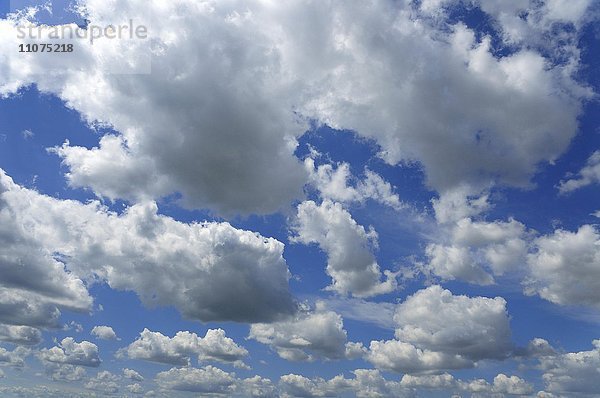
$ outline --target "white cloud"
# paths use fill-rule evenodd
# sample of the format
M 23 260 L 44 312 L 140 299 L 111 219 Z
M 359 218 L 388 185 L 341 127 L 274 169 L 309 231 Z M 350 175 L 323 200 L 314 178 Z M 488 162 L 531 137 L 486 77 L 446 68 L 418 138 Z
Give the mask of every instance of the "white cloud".
M 249 338 L 254 339 L 275 349 L 280 357 L 293 361 L 311 361 L 317 359 L 333 359 L 354 358 L 362 356 L 364 350 L 361 344 L 347 342 L 347 333 L 344 329 L 342 317 L 334 312 L 325 310 L 321 303 L 317 303 L 317 307 L 314 312 L 309 310 L 299 312 L 293 319 L 285 320 L 269 324 L 253 324 L 250 329 Z
M 456 385 L 456 381 L 453 376 L 447 373 L 437 375 L 412 375 L 406 374 L 402 377 L 401 381 L 401 385 L 406 387 L 439 389 L 454 388 Z
M 17 347 L 10 351 L 0 346 L 0 363 L 6 364 L 10 366 L 21 368 L 25 366 L 25 358 L 30 355 L 31 351 L 24 347 Z
M 134 383 L 134 384 L 127 385 L 125 388 L 131 393 L 134 394 L 142 394 L 144 391 L 143 387 L 138 383 Z
M 488 194 L 479 192 L 473 192 L 472 188 L 463 185 L 454 189 L 444 192 L 439 198 L 431 200 L 437 222 L 441 224 L 453 223 L 465 218 L 476 216 L 491 208 Z
M 439 286 L 432 286 L 417 292 L 398 305 L 394 319 L 397 324 L 395 335 L 396 340 L 371 342 L 367 359 L 379 368 L 404 373 L 416 373 L 433 370 L 455 369 L 475 366 L 477 361 L 485 359 L 503 359 L 510 355 L 513 347 L 505 299 L 498 297 L 494 298 L 457 296 Z
M 127 368 L 123 368 L 123 376 L 128 379 L 135 381 L 142 381 L 145 379 L 144 378 L 141 374 L 136 371 L 132 369 Z
M 0 169 L 0 270 L 0 284 L 3 288 L 0 294 L 0 322 L 17 326 L 58 327 L 59 307 L 77 311 L 85 311 L 91 308 L 92 301 L 81 279 L 64 269 L 64 264 L 55 258 L 53 250 L 48 248 L 44 237 L 34 233 L 27 228 L 28 216 L 22 209 L 27 205 L 27 198 L 34 193 L 19 187 Z M 30 275 L 37 275 L 33 279 Z
M 236 390 L 237 380 L 234 373 L 228 373 L 209 365 L 200 369 L 196 368 L 173 368 L 168 371 L 158 373 L 156 377 L 156 382 L 161 388 L 169 390 L 183 391 L 207 394 L 222 395 L 229 395 Z
M 235 343 L 232 339 L 227 337 L 222 329 L 209 329 L 203 338 L 194 333 L 186 331 L 179 331 L 172 339 L 158 332 L 154 332 L 144 329 L 137 340 L 124 349 L 129 358 L 145 360 L 181 366 L 191 365 L 191 356 L 197 356 L 199 361 L 218 361 L 243 366 L 242 359 L 248 355 L 248 351 Z
M 457 279 L 481 285 L 492 285 L 495 281 L 493 276 L 501 276 L 511 271 L 520 269 L 525 266 L 528 249 L 527 231 L 523 224 L 513 219 L 507 222 L 499 221 L 488 222 L 480 221 L 474 221 L 469 218 L 459 219 L 453 226 L 447 226 L 442 229 L 442 243 L 432 243 L 427 246 L 426 251 L 428 262 L 425 266 L 426 271 L 438 276 L 445 280 L 452 280 Z
M 4 325 L 0 324 L 0 341 L 8 342 L 19 345 L 35 345 L 41 342 L 41 330 L 27 326 L 22 326 Z
M 396 340 L 391 340 L 387 341 L 371 341 L 368 354 L 365 358 L 376 367 L 384 370 L 402 373 L 416 373 L 454 369 L 468 368 L 473 366 L 473 362 L 456 354 L 451 354 L 423 349 L 421 349 L 412 344 Z
M 600 151 L 595 151 L 588 159 L 585 166 L 575 175 L 568 179 L 562 180 L 558 188 L 560 193 L 564 194 L 572 192 L 576 190 L 592 184 L 596 184 L 600 182 Z
M 323 199 L 328 199 L 339 202 L 356 202 L 363 203 L 368 199 L 373 200 L 391 207 L 397 210 L 401 209 L 403 205 L 398 195 L 394 193 L 391 184 L 383 179 L 382 177 L 370 170 L 365 169 L 365 178 L 360 180 L 353 176 L 348 163 L 339 163 L 336 168 L 331 164 L 324 164 L 316 166 L 313 158 L 309 157 L 304 160 L 305 167 L 309 173 L 309 179 L 312 185 L 319 191 L 320 195 Z M 349 184 L 356 179 L 355 187 Z
M 368 232 L 352 218 L 351 214 L 343 208 L 340 203 L 335 203 L 329 200 L 325 200 L 319 205 L 312 201 L 305 201 L 298 206 L 298 214 L 297 223 L 292 227 L 296 235 L 292 237 L 292 241 L 305 244 L 317 243 L 326 252 L 328 259 L 326 271 L 333 279 L 333 283 L 327 288 L 342 294 L 351 294 L 358 297 L 366 297 L 390 292 L 397 288 L 396 275 L 389 271 L 383 271 L 386 278 L 383 282 L 380 267 L 371 251 L 373 246 L 377 245 L 377 234 L 372 228 Z
M 116 340 L 118 339 L 116 334 L 112 328 L 113 327 L 105 326 L 94 326 L 90 333 L 99 339 L 106 340 Z
M 558 394 L 560 396 L 572 396 L 578 394 L 583 394 L 593 396 L 600 394 L 600 387 L 598 383 L 600 364 L 600 340 L 593 340 L 594 349 L 586 351 L 567 353 L 554 356 L 548 356 L 540 359 L 540 366 L 544 371 L 543 378 L 546 384 L 546 388 L 549 392 Z
M 83 380 L 86 376 L 86 372 L 85 368 L 81 366 L 77 366 L 69 364 L 62 364 L 50 362 L 44 362 L 44 367 L 46 375 L 53 381 L 59 381 L 72 382 L 79 381 Z
M 84 385 L 86 389 L 101 392 L 99 393 L 112 394 L 119 392 L 119 385 L 120 377 L 113 374 L 107 371 L 100 371 L 95 377 L 88 380 Z
M 516 376 L 507 376 L 501 373 L 496 376 L 493 381 L 493 386 L 492 391 L 498 393 L 502 393 L 512 395 L 530 395 L 533 391 L 533 386 L 522 379 Z
M 93 46 L 78 42 L 78 51 L 66 57 L 6 57 L 1 68 L 4 94 L 34 82 L 43 91 L 54 93 L 89 120 L 107 123 L 117 131 L 117 138 L 104 137 L 96 150 L 66 145 L 57 150 L 69 169 L 69 180 L 75 186 L 89 186 L 101 195 L 138 199 L 180 192 L 187 206 L 210 208 L 221 213 L 273 212 L 299 196 L 307 175 L 293 154 L 296 139 L 309 125 L 301 120 L 311 119 L 376 140 L 381 147 L 381 156 L 390 163 L 421 162 L 430 186 L 443 193 L 464 184 L 482 189 L 495 182 L 524 187 L 541 163 L 553 161 L 565 151 L 575 134 L 582 101 L 590 93 L 571 79 L 579 64 L 576 34 L 569 34 L 565 44 L 560 44 L 561 35 L 549 35 L 555 21 L 574 22 L 577 29 L 591 0 L 578 0 L 572 8 L 556 1 L 530 5 L 525 21 L 522 17 L 525 6 L 513 2 L 483 1 L 481 7 L 499 21 L 505 41 L 519 44 L 510 56 L 494 57 L 489 36 L 477 42 L 475 33 L 461 24 L 447 26 L 411 10 L 409 1 L 291 2 L 236 1 L 207 3 L 179 0 L 163 4 L 127 0 L 114 8 L 114 1 L 82 0 L 89 22 L 100 25 L 118 24 L 130 18 L 151 27 L 152 74 L 124 75 L 105 73 L 109 66 L 147 54 L 147 43 L 128 43 L 100 38 Z M 7 55 L 17 44 L 11 21 L 3 21 L 2 48 Z M 66 72 L 54 74 L 43 73 L 60 67 L 69 64 Z M 426 10 L 443 2 L 424 2 Z M 118 168 L 108 164 L 107 159 L 117 159 Z
M 413 396 L 409 390 L 404 388 L 401 383 L 385 380 L 378 370 L 357 369 L 353 371 L 354 378 L 348 379 L 340 375 L 328 380 L 317 378 L 312 379 L 299 375 L 291 374 L 285 375 L 280 378 L 280 388 L 282 397 L 336 397 L 345 392 L 350 392 L 355 396 L 361 398 L 388 397 L 408 397 Z
M 59 345 L 48 349 L 42 349 L 39 354 L 40 359 L 44 361 L 59 364 L 66 364 L 78 366 L 93 367 L 97 367 L 100 365 L 101 361 L 99 357 L 98 347 L 93 343 L 85 341 L 78 343 L 71 337 L 66 337 L 61 341 Z
M 135 291 L 146 306 L 173 305 L 187 318 L 204 320 L 267 321 L 293 313 L 296 307 L 288 288 L 289 271 L 282 255 L 284 245 L 276 240 L 233 228 L 230 224 L 209 222 L 186 224 L 158 214 L 155 202 L 132 206 L 119 216 L 94 202 L 85 204 L 69 200 L 57 200 L 16 185 L 2 172 L 1 211 L 0 238 L 8 241 L 1 248 L 6 254 L 0 265 L 7 268 L 0 278 L 0 283 L 10 288 L 0 292 L 0 323 L 45 327 L 56 326 L 60 313 L 57 307 L 79 310 L 89 310 L 92 302 L 81 279 L 92 281 L 105 280 L 114 289 Z M 28 276 L 33 273 L 40 277 L 33 280 Z M 22 262 L 22 267 L 12 266 Z
M 538 238 L 535 242 L 536 251 L 530 255 L 528 261 L 530 276 L 525 282 L 525 292 L 531 295 L 536 294 L 543 298 L 556 304 L 565 305 L 584 305 L 600 307 L 600 234 L 594 226 L 584 225 L 575 232 L 557 230 L 552 234 Z

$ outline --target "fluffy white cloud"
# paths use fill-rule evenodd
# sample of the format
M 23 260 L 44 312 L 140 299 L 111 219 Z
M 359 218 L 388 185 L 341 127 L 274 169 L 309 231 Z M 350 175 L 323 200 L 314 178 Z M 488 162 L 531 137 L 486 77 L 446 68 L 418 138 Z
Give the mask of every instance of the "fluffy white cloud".
M 394 319 L 397 324 L 395 335 L 397 340 L 383 341 L 372 341 L 367 357 L 374 365 L 383 369 L 407 373 L 415 373 L 433 370 L 454 369 L 473 366 L 477 361 L 485 359 L 503 359 L 510 355 L 513 347 L 505 299 L 498 297 L 494 298 L 457 296 L 439 286 L 432 286 L 417 292 L 398 305 Z
M 530 395 L 533 391 L 533 386 L 517 376 L 508 376 L 502 373 L 497 375 L 491 384 L 483 379 L 477 379 L 468 381 L 456 380 L 451 374 L 445 373 L 438 375 L 404 375 L 401 380 L 401 385 L 405 387 L 422 388 L 446 391 L 467 391 L 475 394 L 473 397 L 489 396 L 494 397 L 504 397 L 505 395 Z
M 456 384 L 456 381 L 453 376 L 447 373 L 437 375 L 412 375 L 406 374 L 402 377 L 401 381 L 401 385 L 407 387 L 440 389 L 445 388 L 454 388 Z
M 47 327 L 58 327 L 59 307 L 79 311 L 90 310 L 92 301 L 81 279 L 64 269 L 64 264 L 57 259 L 52 248 L 47 247 L 44 237 L 28 229 L 28 214 L 19 210 L 28 205 L 22 201 L 32 192 L 19 188 L 0 168 L 0 284 L 2 288 L 0 294 L 0 323 L 18 326 Z
M 503 359 L 509 354 L 512 347 L 508 313 L 506 307 L 506 301 L 502 298 L 470 297 L 462 295 L 454 295 L 448 290 L 443 289 L 439 286 L 432 286 L 414 294 L 398 305 L 395 317 L 398 326 L 395 334 L 397 339 L 434 350 L 449 353 L 457 354 L 475 360 L 487 358 Z
M 589 158 L 586 163 L 586 166 L 581 169 L 577 174 L 568 179 L 561 181 L 559 187 L 559 192 L 563 194 L 569 193 L 586 186 L 600 182 L 600 151 L 595 151 Z
M 403 205 L 398 195 L 394 193 L 391 184 L 385 181 L 382 177 L 368 169 L 365 170 L 365 179 L 359 180 L 353 176 L 350 170 L 350 165 L 347 163 L 338 164 L 336 168 L 331 164 L 315 165 L 315 159 L 309 157 L 304 160 L 305 167 L 309 173 L 309 178 L 312 185 L 319 191 L 320 195 L 323 199 L 329 199 L 339 202 L 356 202 L 363 203 L 368 199 L 376 201 L 391 207 L 397 210 L 401 209 Z M 350 184 L 356 179 L 355 187 Z
M 91 330 L 91 334 L 99 339 L 108 340 L 116 340 L 118 339 L 116 334 L 112 328 L 113 327 L 105 326 L 96 326 Z
M 168 371 L 158 373 L 156 377 L 156 382 L 161 388 L 169 390 L 183 391 L 207 394 L 222 395 L 230 395 L 235 391 L 238 381 L 233 373 L 228 373 L 212 366 L 207 366 L 203 368 L 173 368 Z
M 153 332 L 145 329 L 140 333 L 140 337 L 124 350 L 129 358 L 145 360 L 182 366 L 190 365 L 191 356 L 197 356 L 199 361 L 214 361 L 234 363 L 239 366 L 243 366 L 242 359 L 248 355 L 248 351 L 235 343 L 232 339 L 227 337 L 222 329 L 209 329 L 203 338 L 194 333 L 186 331 L 180 331 L 172 339 L 157 332 Z
M 309 361 L 321 358 L 328 359 L 356 358 L 363 354 L 362 344 L 347 342 L 347 334 L 343 327 L 343 321 L 340 315 L 334 312 L 325 310 L 319 302 L 314 312 L 309 310 L 301 311 L 291 319 L 268 324 L 253 324 L 250 329 L 249 337 L 269 346 L 276 350 L 279 356 L 285 359 L 295 361 Z
M 66 337 L 61 341 L 59 345 L 48 349 L 42 349 L 39 354 L 40 358 L 44 361 L 59 364 L 64 364 L 89 367 L 97 367 L 100 365 L 101 361 L 99 357 L 98 347 L 93 343 L 85 341 L 78 343 L 71 337 Z
M 100 371 L 96 376 L 88 380 L 84 385 L 85 389 L 97 391 L 101 393 L 109 394 L 113 394 L 119 391 L 119 385 L 120 377 L 113 374 L 107 371 Z
M 140 383 L 135 383 L 133 384 L 128 385 L 125 387 L 130 393 L 135 394 L 141 394 L 145 391 L 144 390 Z
M 0 261 L 8 269 L 0 278 L 10 288 L 0 291 L 0 323 L 35 326 L 56 326 L 60 313 L 57 306 L 81 310 L 90 308 L 91 300 L 81 279 L 107 281 L 112 288 L 135 291 L 147 306 L 174 305 L 185 317 L 199 320 L 267 321 L 293 313 L 296 307 L 288 288 L 289 273 L 283 255 L 283 243 L 251 232 L 236 229 L 227 223 L 182 223 L 158 214 L 155 202 L 132 206 L 121 215 L 110 212 L 95 202 L 84 204 L 75 201 L 54 199 L 16 185 L 2 171 L 0 175 L 3 189 L 0 205 L 1 228 L 7 228 L 0 238 L 12 241 L 23 235 L 13 244 L 9 242 L 0 249 L 7 252 L 6 261 Z M 28 276 L 33 273 L 40 276 L 34 280 Z M 23 261 L 23 267 L 10 266 Z
M 17 347 L 10 351 L 0 346 L 0 363 L 6 364 L 10 366 L 19 367 L 23 367 L 25 364 L 25 358 L 30 355 L 31 351 L 24 347 Z
M 499 221 L 490 222 L 474 221 L 469 218 L 465 218 L 458 221 L 450 227 L 443 229 L 443 243 L 432 243 L 427 246 L 426 251 L 428 262 L 425 266 L 425 270 L 445 280 L 452 280 L 457 279 L 481 285 L 488 285 L 494 283 L 494 276 L 500 276 L 510 271 L 524 267 L 528 248 L 528 243 L 526 229 L 523 224 L 513 219 L 507 222 Z
M 575 232 L 557 230 L 552 234 L 538 238 L 535 242 L 536 252 L 530 255 L 528 261 L 530 276 L 525 282 L 525 293 L 530 294 L 536 294 L 547 300 L 560 305 L 577 305 L 600 306 L 600 233 L 595 226 L 584 225 Z
M 525 186 L 540 163 L 554 161 L 567 147 L 576 131 L 582 100 L 590 94 L 570 77 L 578 68 L 577 42 L 571 38 L 561 46 L 561 35 L 548 35 L 555 21 L 573 22 L 577 30 L 591 0 L 577 0 L 575 7 L 566 7 L 558 0 L 524 5 L 494 1 L 481 2 L 481 8 L 499 21 L 506 41 L 519 44 L 509 56 L 494 56 L 489 36 L 477 41 L 475 33 L 461 24 L 448 25 L 415 11 L 410 1 L 288 2 L 239 1 L 198 3 L 191 0 L 178 0 L 167 3 L 128 0 L 115 7 L 115 1 L 87 0 L 80 2 L 90 22 L 102 26 L 117 25 L 130 19 L 152 27 L 148 42 L 98 39 L 93 46 L 79 41 L 77 52 L 66 57 L 3 57 L 1 72 L 3 93 L 15 92 L 19 87 L 35 82 L 41 90 L 56 94 L 88 120 L 105 122 L 117 130 L 116 136 L 103 136 L 96 150 L 65 145 L 56 150 L 69 168 L 68 178 L 74 186 L 91 186 L 99 195 L 136 199 L 180 192 L 187 206 L 210 208 L 222 213 L 272 212 L 299 195 L 307 175 L 293 154 L 295 139 L 305 131 L 308 118 L 375 139 L 381 147 L 381 156 L 391 164 L 417 161 L 423 165 L 430 185 L 442 193 L 464 184 L 481 188 L 495 182 Z M 152 55 L 152 73 L 128 75 L 105 73 L 113 65 L 144 57 L 149 51 Z M 3 21 L 2 53 L 9 55 L 17 43 L 12 21 Z M 447 2 L 423 2 L 423 12 Z M 69 65 L 65 73 L 42 73 Z M 443 21 L 446 14 L 437 10 Z
M 27 326 L 22 326 L 4 325 L 0 324 L 0 341 L 9 342 L 14 344 L 23 345 L 35 345 L 41 342 L 41 330 Z
M 512 395 L 527 395 L 533 393 L 533 386 L 522 379 L 516 376 L 507 376 L 503 374 L 499 374 L 493 379 L 493 384 L 492 391 L 498 393 L 502 393 Z
M 600 386 L 597 381 L 600 376 L 600 340 L 593 340 L 594 349 L 586 351 L 567 353 L 554 356 L 548 356 L 540 358 L 540 366 L 544 371 L 543 378 L 546 384 L 546 388 L 549 392 L 558 394 L 560 396 L 571 396 L 578 393 L 593 396 L 600 394 Z
M 56 381 L 72 382 L 79 381 L 83 380 L 86 376 L 87 373 L 84 367 L 67 364 L 62 364 L 50 362 L 44 362 L 44 369 L 46 374 L 51 380 Z
M 366 359 L 378 368 L 384 370 L 405 373 L 419 373 L 424 372 L 466 368 L 473 366 L 473 362 L 456 354 L 451 354 L 423 349 L 421 349 L 412 344 L 396 340 L 391 340 L 387 341 L 371 341 Z
M 134 370 L 132 369 L 126 368 L 124 369 L 123 370 L 123 376 L 128 379 L 135 381 L 142 381 L 145 379 L 144 378 L 141 374 Z
M 273 398 L 278 397 L 277 392 L 277 388 L 270 379 L 265 378 L 258 376 L 253 376 L 255 377 L 248 378 L 241 381 L 241 390 L 248 396 L 258 398 Z
M 432 206 L 434 210 L 436 219 L 441 224 L 445 224 L 457 222 L 460 220 L 478 215 L 487 210 L 491 207 L 488 194 L 484 192 L 474 192 L 468 185 L 463 185 L 451 190 L 446 191 L 438 197 L 431 200 Z
M 388 397 L 410 397 L 414 395 L 408 390 L 404 388 L 400 383 L 384 379 L 378 370 L 357 369 L 353 371 L 354 378 L 348 379 L 340 375 L 329 380 L 325 380 L 321 378 L 310 379 L 303 376 L 292 374 L 285 375 L 280 378 L 280 383 L 281 396 L 286 397 L 335 397 L 340 396 L 345 392 L 349 392 L 354 396 L 361 398 Z
M 319 205 L 312 201 L 305 201 L 298 206 L 297 223 L 292 227 L 296 235 L 292 237 L 292 241 L 307 244 L 316 243 L 327 253 L 328 261 L 326 270 L 333 280 L 333 284 L 327 288 L 342 294 L 351 294 L 358 297 L 366 297 L 391 292 L 398 286 L 394 275 L 391 271 L 383 271 L 386 278 L 383 282 L 380 267 L 371 251 L 372 247 L 377 245 L 377 233 L 371 228 L 368 233 L 364 227 L 356 223 L 349 212 L 344 209 L 340 203 L 325 200 Z

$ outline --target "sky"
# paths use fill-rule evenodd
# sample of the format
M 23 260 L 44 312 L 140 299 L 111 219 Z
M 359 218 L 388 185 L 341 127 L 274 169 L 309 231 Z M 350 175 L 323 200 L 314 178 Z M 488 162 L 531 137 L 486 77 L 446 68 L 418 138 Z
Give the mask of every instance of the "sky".
M 600 397 L 600 133 L 600 4 L 592 0 L 293 0 L 285 1 L 257 0 L 13 0 L 0 3 L 0 394 L 5 397 Z M 52 44 L 53 52 L 19 52 L 20 45 Z

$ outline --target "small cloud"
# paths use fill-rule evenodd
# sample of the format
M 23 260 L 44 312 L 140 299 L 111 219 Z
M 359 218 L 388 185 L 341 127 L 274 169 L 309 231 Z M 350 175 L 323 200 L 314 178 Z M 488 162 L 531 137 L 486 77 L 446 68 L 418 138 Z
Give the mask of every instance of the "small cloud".
M 23 138 L 26 139 L 26 140 L 31 138 L 34 137 L 35 134 L 29 129 L 27 129 L 22 131 Z
M 74 330 L 78 333 L 81 333 L 83 330 L 83 326 L 80 324 L 74 321 L 72 321 L 69 323 L 64 325 L 63 330 L 67 331 L 70 330 Z

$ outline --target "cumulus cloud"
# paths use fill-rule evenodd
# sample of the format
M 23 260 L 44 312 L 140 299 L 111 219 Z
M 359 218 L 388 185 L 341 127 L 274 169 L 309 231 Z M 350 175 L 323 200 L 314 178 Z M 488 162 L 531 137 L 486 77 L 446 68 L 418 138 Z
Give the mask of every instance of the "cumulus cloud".
M 78 311 L 85 311 L 91 308 L 92 301 L 82 280 L 64 269 L 64 265 L 55 256 L 52 248 L 47 248 L 45 238 L 27 228 L 28 214 L 22 210 L 28 205 L 23 202 L 32 192 L 18 186 L 0 169 L 0 270 L 0 285 L 3 289 L 0 293 L 0 323 L 18 326 L 43 327 L 57 327 L 61 308 Z M 33 279 L 30 275 L 37 275 Z
M 596 151 L 590 156 L 585 165 L 578 173 L 567 179 L 561 181 L 558 187 L 560 193 L 563 194 L 569 193 L 586 186 L 600 182 L 600 151 Z
M 415 396 L 413 391 L 409 388 L 405 387 L 401 382 L 386 380 L 378 370 L 366 369 L 357 369 L 352 372 L 354 377 L 350 378 L 346 378 L 340 375 L 328 380 L 320 378 L 310 379 L 300 375 L 290 374 L 282 376 L 279 383 L 282 397 L 337 397 L 346 392 L 360 398 L 375 397 L 411 397 Z
M 366 178 L 360 180 L 353 176 L 348 163 L 341 163 L 334 167 L 334 165 L 328 163 L 316 166 L 315 161 L 311 156 L 304 160 L 305 167 L 309 173 L 309 181 L 319 192 L 320 196 L 324 199 L 328 199 L 339 202 L 356 202 L 363 203 L 367 200 L 373 200 L 391 207 L 397 210 L 401 209 L 403 205 L 398 195 L 394 193 L 391 184 L 383 179 L 382 177 L 370 170 L 366 169 L 364 173 Z M 356 181 L 353 186 L 351 182 Z
M 119 392 L 119 385 L 120 377 L 111 373 L 107 371 L 100 371 L 96 376 L 88 380 L 84 385 L 85 389 L 96 391 L 102 393 L 109 394 L 113 394 Z
M 83 380 L 86 377 L 87 373 L 84 367 L 67 364 L 62 364 L 50 362 L 44 362 L 44 367 L 45 373 L 51 380 L 55 381 L 74 382 Z
M 485 359 L 503 359 L 511 354 L 513 347 L 505 299 L 499 298 L 471 297 L 453 294 L 439 286 L 432 286 L 417 292 L 398 305 L 394 319 L 397 324 L 395 335 L 396 340 L 371 342 L 367 359 L 379 368 L 404 373 L 414 373 L 471 367 L 478 361 Z
M 268 324 L 253 324 L 250 329 L 249 338 L 254 339 L 275 349 L 279 356 L 285 359 L 293 361 L 311 361 L 317 359 L 340 359 L 347 358 L 351 359 L 362 356 L 364 348 L 358 343 L 347 342 L 347 333 L 344 329 L 342 317 L 334 312 L 325 310 L 319 302 L 315 311 L 301 311 L 291 319 Z
M 377 233 L 372 229 L 367 232 L 364 227 L 356 223 L 349 212 L 344 209 L 340 203 L 325 200 L 319 205 L 312 201 L 305 201 L 298 206 L 297 224 L 293 226 L 294 235 L 292 241 L 305 244 L 317 243 L 327 254 L 328 260 L 326 271 L 333 279 L 333 283 L 327 288 L 344 295 L 349 294 L 359 297 L 365 297 L 392 292 L 397 286 L 395 275 L 389 271 L 384 271 L 385 279 L 383 281 L 380 267 L 371 251 L 373 246 L 377 246 Z
M 265 398 L 272 398 L 279 397 L 277 386 L 269 379 L 258 376 L 243 379 L 236 377 L 235 373 L 229 373 L 212 366 L 207 366 L 202 368 L 184 367 L 186 368 L 173 368 L 168 371 L 158 373 L 155 380 L 163 392 L 179 391 L 199 393 L 208 396 L 227 396 Z
M 514 51 L 504 56 L 494 55 L 489 36 L 478 39 L 474 31 L 459 23 L 449 21 L 448 14 L 436 8 L 447 2 L 424 2 L 417 13 L 412 2 L 379 0 L 336 3 L 299 0 L 289 3 L 249 1 L 199 3 L 188 0 L 176 0 L 167 5 L 129 0 L 114 8 L 114 1 L 87 0 L 80 3 L 90 22 L 101 26 L 116 25 L 130 18 L 152 27 L 148 43 L 124 43 L 100 37 L 93 46 L 78 42 L 78 52 L 58 61 L 55 57 L 7 57 L 3 63 L 1 92 L 7 94 L 34 82 L 44 92 L 54 93 L 91 122 L 98 121 L 110 125 L 116 132 L 101 137 L 96 149 L 65 145 L 55 149 L 69 169 L 68 178 L 72 185 L 91 187 L 98 195 L 135 200 L 181 192 L 184 205 L 210 208 L 221 213 L 273 212 L 299 195 L 308 175 L 293 154 L 296 139 L 308 128 L 303 120 L 312 119 L 374 139 L 381 148 L 381 157 L 391 164 L 421 162 L 430 186 L 443 193 L 463 184 L 480 188 L 495 183 L 525 186 L 540 163 L 553 161 L 565 150 L 576 132 L 581 103 L 590 94 L 571 77 L 579 66 L 576 35 L 591 0 L 578 0 L 576 6 L 567 8 L 557 1 L 504 5 L 500 2 L 480 2 L 481 9 L 499 21 L 505 41 L 517 44 Z M 152 53 L 152 73 L 127 75 L 105 73 L 109 66 L 142 57 Z M 3 21 L 3 54 L 16 45 L 13 21 Z M 576 27 L 567 40 L 552 30 L 558 20 Z M 66 72 L 49 75 L 42 72 L 68 60 Z M 435 8 L 442 23 L 426 14 Z
M 0 247 L 7 253 L 3 264 L 7 269 L 0 279 L 8 288 L 0 292 L 0 323 L 46 327 L 56 326 L 60 313 L 57 307 L 82 310 L 91 308 L 91 300 L 81 279 L 92 281 L 105 280 L 114 289 L 135 291 L 147 306 L 174 305 L 185 317 L 204 321 L 225 320 L 244 322 L 268 321 L 295 312 L 296 305 L 289 291 L 289 272 L 282 254 L 284 245 L 276 240 L 233 228 L 230 224 L 210 222 L 187 224 L 159 214 L 155 203 L 144 203 L 130 207 L 121 216 L 111 212 L 96 202 L 85 204 L 69 200 L 58 200 L 18 186 L 2 172 L 1 228 L 7 228 L 0 239 L 7 239 L 7 244 Z M 41 277 L 34 279 L 28 277 L 32 272 Z M 22 267 L 11 266 L 22 262 Z
M 132 369 L 127 368 L 123 368 L 123 376 L 128 379 L 135 381 L 140 381 L 140 382 L 144 380 L 144 378 L 141 374 L 136 371 Z
M 117 340 L 118 338 L 112 327 L 106 326 L 94 326 L 90 333 L 99 339 L 106 340 Z
M 15 367 L 21 368 L 25 366 L 25 358 L 30 355 L 31 351 L 24 347 L 17 347 L 10 351 L 0 346 L 0 363 Z
M 77 366 L 92 367 L 98 367 L 101 362 L 99 355 L 98 347 L 93 343 L 85 341 L 78 343 L 71 337 L 66 337 L 61 341 L 59 345 L 48 349 L 42 349 L 39 354 L 39 356 L 43 361 L 58 364 L 65 364 Z
M 549 392 L 558 394 L 560 396 L 570 396 L 574 394 L 581 394 L 593 396 L 600 394 L 600 387 L 598 383 L 598 370 L 600 367 L 600 340 L 593 340 L 593 349 L 589 351 L 574 352 L 551 356 L 542 357 L 540 360 L 540 366 L 544 371 L 543 378 L 546 384 L 546 388 Z
M 494 276 L 501 276 L 510 271 L 523 268 L 526 263 L 526 257 L 529 245 L 527 231 L 523 224 L 513 219 L 507 222 L 499 221 L 488 222 L 482 221 L 474 221 L 469 218 L 463 218 L 447 228 L 443 228 L 443 243 L 431 243 L 426 248 L 426 255 L 429 262 L 424 266 L 426 271 L 445 280 L 452 280 L 456 279 L 482 285 L 487 285 L 495 283 Z
M 146 329 L 140 333 L 139 338 L 123 350 L 129 358 L 145 360 L 181 366 L 191 365 L 191 356 L 196 356 L 199 361 L 216 361 L 234 364 L 240 366 L 244 366 L 242 359 L 248 355 L 248 351 L 234 342 L 231 338 L 227 337 L 222 329 L 209 329 L 204 337 L 200 337 L 196 334 L 186 331 L 179 331 L 172 339 L 157 332 L 153 332 Z
M 41 342 L 42 339 L 41 334 L 41 330 L 27 326 L 23 326 L 5 325 L 0 324 L 0 341 L 8 342 L 19 345 L 35 345 Z
M 163 389 L 198 393 L 220 395 L 230 395 L 235 391 L 238 380 L 235 378 L 235 374 L 226 372 L 209 365 L 203 368 L 173 368 L 168 371 L 161 372 L 157 374 L 156 379 L 157 384 Z
M 595 226 L 583 225 L 575 232 L 557 230 L 552 234 L 540 237 L 535 242 L 535 252 L 529 255 L 528 262 L 530 276 L 525 282 L 525 292 L 531 295 L 536 294 L 547 300 L 560 305 L 584 305 L 596 307 L 600 307 L 600 233 Z

